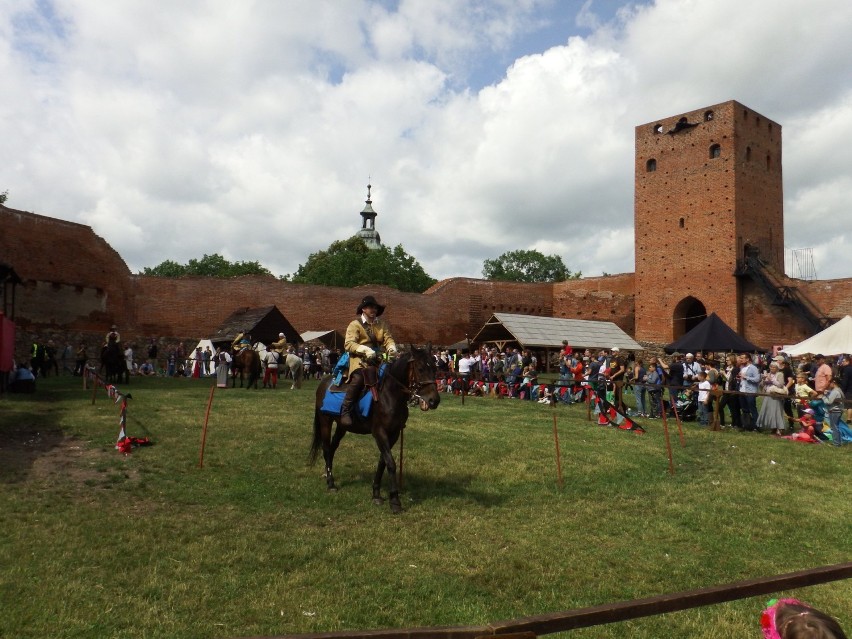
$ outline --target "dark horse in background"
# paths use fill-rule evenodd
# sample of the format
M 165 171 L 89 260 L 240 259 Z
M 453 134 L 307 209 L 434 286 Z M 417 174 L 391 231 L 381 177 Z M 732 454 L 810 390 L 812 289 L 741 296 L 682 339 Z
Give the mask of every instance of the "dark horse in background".
M 429 348 L 421 349 L 412 347 L 410 351 L 402 353 L 388 367 L 378 386 L 378 398 L 373 404 L 369 417 L 353 416 L 353 426 L 347 429 L 339 424 L 339 416 L 322 413 L 321 408 L 326 390 L 331 384 L 331 377 L 324 378 L 317 390 L 312 444 L 309 458 L 311 465 L 315 462 L 321 448 L 325 462 L 325 473 L 328 490 L 336 491 L 332 468 L 335 451 L 348 430 L 358 434 L 371 434 L 375 440 L 380 452 L 378 463 L 372 486 L 373 502 L 379 504 L 384 502 L 380 491 L 383 474 L 388 470 L 390 507 L 394 513 L 400 513 L 402 509 L 399 494 L 396 466 L 392 450 L 409 416 L 409 403 L 418 405 L 423 412 L 437 407 L 441 399 L 436 386 L 436 366 Z M 337 424 L 332 438 L 332 426 Z
M 258 381 L 261 375 L 261 364 L 259 354 L 252 348 L 245 348 L 234 355 L 231 371 L 232 373 L 232 389 L 235 385 L 238 371 L 239 372 L 240 386 L 243 387 L 244 379 L 244 374 L 248 375 L 247 389 L 253 387 L 258 389 Z
M 118 342 L 112 340 L 102 347 L 101 354 L 101 369 L 105 374 L 105 382 L 114 384 L 124 382 L 129 384 L 129 372 L 127 368 L 122 348 Z

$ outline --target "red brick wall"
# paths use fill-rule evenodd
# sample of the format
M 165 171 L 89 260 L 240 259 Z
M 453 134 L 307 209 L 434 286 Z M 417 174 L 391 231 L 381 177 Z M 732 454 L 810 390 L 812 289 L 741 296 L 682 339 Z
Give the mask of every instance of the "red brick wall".
M 474 335 L 493 312 L 512 312 L 548 316 L 552 313 L 552 286 L 548 284 L 521 284 L 492 282 L 463 278 L 453 278 L 439 283 L 424 294 L 403 293 L 384 286 L 360 287 L 355 289 L 304 285 L 282 282 L 272 277 L 243 277 L 226 280 L 207 278 L 158 278 L 134 276 L 138 300 L 136 323 L 141 334 L 155 335 L 204 336 L 212 334 L 220 323 L 237 308 L 276 305 L 298 331 L 336 329 L 342 332 L 355 316 L 355 309 L 366 294 L 372 294 L 387 307 L 386 316 L 392 327 L 396 339 L 402 342 L 449 344 Z
M 737 331 L 742 330 L 738 281 L 734 274 L 744 243 L 759 245 L 774 264 L 780 259 L 783 271 L 783 229 L 781 163 L 781 127 L 733 101 L 636 126 L 635 181 L 636 339 L 662 343 L 678 338 L 684 324 L 677 305 L 690 296 L 701 302 L 708 313 L 715 312 Z M 682 116 L 697 127 L 669 135 Z M 711 158 L 711 146 L 719 145 L 719 157 Z M 656 170 L 649 170 L 649 162 L 655 162 Z
M 743 286 L 743 313 L 745 329 L 744 336 L 757 345 L 768 348 L 774 345 L 792 344 L 802 341 L 814 334 L 814 329 L 787 306 L 780 306 L 771 304 L 767 295 L 759 285 L 750 280 L 746 280 Z M 830 318 L 837 319 L 852 313 L 852 279 L 815 281 L 811 282 L 789 278 L 783 278 L 783 284 L 794 288 Z
M 852 315 L 852 278 L 825 280 L 808 282 L 797 280 L 791 280 L 803 294 L 807 296 L 823 313 L 832 318 L 839 319 L 847 315 Z
M 635 317 L 635 279 L 633 273 L 608 276 L 587 278 L 553 284 L 554 308 L 552 317 L 615 322 L 622 330 L 631 335 L 634 333 Z
M 114 249 L 87 226 L 0 206 L 0 260 L 12 266 L 25 283 L 16 288 L 16 323 L 21 327 L 61 326 L 82 330 L 101 329 L 112 321 L 124 323 L 133 315 L 134 299 L 127 265 Z

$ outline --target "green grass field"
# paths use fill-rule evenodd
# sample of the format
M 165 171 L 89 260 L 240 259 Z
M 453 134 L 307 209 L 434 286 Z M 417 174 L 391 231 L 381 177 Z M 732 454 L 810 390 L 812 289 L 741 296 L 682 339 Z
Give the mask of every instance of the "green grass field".
M 115 450 L 119 408 L 99 390 L 95 405 L 79 379 L 67 377 L 40 381 L 38 394 L 0 399 L 0 637 L 228 637 L 440 625 L 473 625 L 727 583 L 849 561 L 852 556 L 852 449 L 799 444 L 750 433 L 701 431 L 694 423 L 685 423 L 686 448 L 673 436 L 676 475 L 669 475 L 661 422 L 652 420 L 644 437 L 591 424 L 583 406 L 552 408 L 530 402 L 446 396 L 436 412 L 414 411 L 406 430 L 402 516 L 370 503 L 370 486 L 378 453 L 371 438 L 350 435 L 343 441 L 334 466 L 340 492 L 327 494 L 321 466 L 307 467 L 316 381 L 301 391 L 231 390 L 215 392 L 203 470 L 197 466 L 210 380 L 132 379 L 127 434 L 155 442 L 124 457 Z M 570 637 L 760 637 L 758 618 L 766 597 L 571 632 Z M 848 633 L 852 630 L 852 580 L 787 592 L 837 616 Z M 565 487 L 558 488 L 551 411 L 557 414 Z

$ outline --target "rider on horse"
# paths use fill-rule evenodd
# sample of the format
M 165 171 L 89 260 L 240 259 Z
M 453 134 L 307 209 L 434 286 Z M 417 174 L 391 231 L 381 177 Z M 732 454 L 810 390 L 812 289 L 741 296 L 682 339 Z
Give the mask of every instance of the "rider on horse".
M 381 350 L 390 355 L 396 355 L 397 348 L 388 324 L 379 318 L 385 310 L 385 306 L 378 303 L 373 296 L 367 295 L 356 308 L 356 313 L 359 317 L 351 322 L 347 328 L 344 345 L 345 351 L 349 353 L 348 386 L 341 410 L 340 426 L 351 427 L 353 422 L 353 411 L 365 384 L 365 368 L 377 366 Z
M 110 329 L 110 330 L 106 335 L 105 341 L 105 345 L 107 345 L 111 342 L 119 343 L 121 342 L 120 335 L 118 332 L 117 326 L 113 324 Z
M 274 350 L 281 355 L 285 355 L 287 352 L 287 342 L 284 333 L 279 333 L 277 341 L 271 343 L 269 350 Z
M 250 334 L 246 328 L 243 331 L 237 334 L 232 343 L 232 349 L 235 354 L 242 350 L 251 346 Z

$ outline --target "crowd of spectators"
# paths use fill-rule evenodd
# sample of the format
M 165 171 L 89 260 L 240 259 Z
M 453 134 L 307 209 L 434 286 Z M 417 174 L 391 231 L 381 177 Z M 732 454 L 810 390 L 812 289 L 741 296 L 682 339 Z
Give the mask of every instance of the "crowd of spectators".
M 623 355 L 618 348 L 576 351 L 565 343 L 556 363 L 560 375 L 545 382 L 539 380 L 540 368 L 536 354 L 526 349 L 507 347 L 502 350 L 492 346 L 463 350 L 456 356 L 443 349 L 435 354 L 440 389 L 445 392 L 475 396 L 494 396 L 547 403 L 584 401 L 590 390 L 607 397 L 620 412 L 647 419 L 657 419 L 683 408 L 683 417 L 696 419 L 704 427 L 717 415 L 720 426 L 807 440 L 802 433 L 814 432 L 814 440 L 829 440 L 838 446 L 842 440 L 840 422 L 852 423 L 852 359 L 848 354 L 830 358 L 820 355 L 807 355 L 795 360 L 784 355 L 691 353 L 662 356 Z M 627 389 L 633 392 L 633 407 L 624 402 Z M 826 419 L 830 426 L 830 438 L 819 427 Z
M 477 396 L 487 395 L 545 403 L 585 401 L 589 391 L 607 395 L 617 411 L 652 420 L 681 409 L 704 426 L 717 417 L 720 426 L 802 439 L 802 433 L 814 432 L 815 439 L 826 439 L 818 425 L 829 421 L 833 443 L 840 443 L 840 422 L 852 423 L 852 360 L 848 354 L 829 358 L 819 354 L 794 360 L 784 355 L 690 353 L 665 356 L 633 354 L 623 355 L 618 348 L 575 351 L 566 341 L 553 364 L 559 375 L 540 380 L 542 363 L 535 351 L 510 345 L 502 349 L 489 345 L 452 352 L 442 348 L 434 353 L 441 391 Z M 224 356 L 222 349 L 200 346 L 188 352 L 180 341 L 163 347 L 152 337 L 142 350 L 130 343 L 121 347 L 128 375 L 207 378 L 216 374 Z M 60 355 L 54 341 L 35 341 L 31 347 L 29 360 L 16 365 L 10 379 L 10 391 L 16 380 L 29 389 L 37 378 L 64 371 L 81 376 L 87 366 L 98 365 L 84 342 L 75 350 L 68 344 Z M 302 361 L 305 378 L 319 378 L 332 372 L 341 352 L 321 345 L 286 345 L 286 354 L 296 354 Z M 117 328 L 113 326 L 106 339 L 120 340 Z M 265 379 L 269 380 L 268 358 L 262 358 Z M 632 407 L 624 399 L 628 389 L 633 397 Z M 282 376 L 290 375 L 281 358 Z

